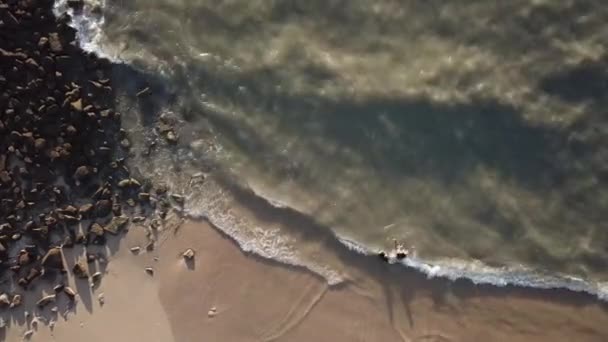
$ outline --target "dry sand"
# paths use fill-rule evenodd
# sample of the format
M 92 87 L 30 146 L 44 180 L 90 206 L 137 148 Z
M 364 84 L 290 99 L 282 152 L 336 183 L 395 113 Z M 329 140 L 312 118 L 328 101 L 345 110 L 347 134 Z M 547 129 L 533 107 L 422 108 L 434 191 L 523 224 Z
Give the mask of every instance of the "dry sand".
M 90 296 L 81 295 L 75 313 L 69 315 L 67 321 L 60 317 L 53 331 L 41 324 L 32 341 L 176 341 L 180 342 L 201 341 L 536 341 L 608 341 L 608 310 L 591 297 L 564 291 L 540 291 L 525 289 L 478 287 L 465 282 L 452 283 L 440 280 L 430 280 L 400 266 L 385 265 L 378 260 L 353 255 L 353 261 L 347 271 L 353 282 L 333 287 L 308 272 L 243 254 L 232 241 L 203 222 L 188 222 L 175 233 L 163 240 L 155 251 L 132 256 L 129 247 L 146 243 L 140 228 L 132 227 L 128 237 L 110 248 L 114 251 L 101 284 Z M 26 326 L 15 319 L 6 336 L 6 341 L 19 341 Z M 195 260 L 187 263 L 180 254 L 189 247 L 196 250 Z M 156 272 L 152 278 L 142 270 L 147 266 L 153 266 Z M 100 306 L 96 298 L 101 291 L 105 294 L 105 305 Z M 78 292 L 87 293 L 81 286 Z

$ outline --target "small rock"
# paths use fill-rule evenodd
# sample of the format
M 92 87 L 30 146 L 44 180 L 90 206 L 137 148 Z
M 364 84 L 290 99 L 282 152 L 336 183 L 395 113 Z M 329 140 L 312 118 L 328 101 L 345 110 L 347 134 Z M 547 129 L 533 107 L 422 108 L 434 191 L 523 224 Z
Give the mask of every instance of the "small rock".
M 136 216 L 131 219 L 131 220 L 133 223 L 137 223 L 145 221 L 146 218 L 142 216 Z
M 64 284 L 59 284 L 55 286 L 54 287 L 53 289 L 55 293 L 58 293 L 64 290 L 65 286 Z
M 193 249 L 189 248 L 183 253 L 183 257 L 189 260 L 191 260 L 193 259 L 195 255 L 195 251 Z
M 67 286 L 63 289 L 63 290 L 66 295 L 67 295 L 70 300 L 73 300 L 75 298 L 76 294 L 76 293 L 71 287 Z
M 80 213 L 84 218 L 88 218 L 91 214 L 92 213 L 94 208 L 93 204 L 85 204 L 81 206 L 80 207 L 78 211 L 80 212 Z
M 130 248 L 130 251 L 134 254 L 138 254 L 140 252 L 140 248 L 139 246 L 135 246 L 135 247 Z
M 112 210 L 112 203 L 110 200 L 104 199 L 105 200 L 100 200 L 96 202 L 95 207 L 95 211 L 98 217 L 104 217 L 110 214 Z
M 81 182 L 85 180 L 90 176 L 91 172 L 91 168 L 85 165 L 84 165 L 78 167 L 75 172 L 73 178 L 78 181 L 82 181 Z
M 166 140 L 170 143 L 174 144 L 177 143 L 178 139 L 178 138 L 174 131 L 172 130 L 171 130 L 167 132 L 166 136 Z
M 48 39 L 50 47 L 53 52 L 60 52 L 64 49 L 61 42 L 58 33 L 50 33 Z
M 142 192 L 138 194 L 138 199 L 142 202 L 148 202 L 150 199 L 150 195 L 151 194 Z
M 25 340 L 30 340 L 34 333 L 34 330 L 28 330 L 24 333 L 23 338 Z
M 71 102 L 70 103 L 71 108 L 78 112 L 82 112 L 83 107 L 82 100 L 80 98 L 75 101 Z
M 144 96 L 145 95 L 149 95 L 151 92 L 149 87 L 147 87 L 139 91 L 136 95 L 138 97 Z
M 86 267 L 86 266 L 82 261 L 78 261 L 74 266 L 73 268 L 73 272 L 75 276 L 79 278 L 84 279 L 88 278 L 88 273 Z
M 5 293 L 1 294 L 0 295 L 0 307 L 4 307 L 9 306 L 11 302 L 10 301 L 9 296 Z
M 154 274 L 154 269 L 151 267 L 146 267 L 145 270 L 145 272 L 151 276 L 155 275 Z
M 54 294 L 49 295 L 45 296 L 36 303 L 41 309 L 50 303 L 55 301 L 56 297 L 56 295 Z
M 208 317 L 210 317 L 211 318 L 216 316 L 217 314 L 217 308 L 215 307 L 211 307 L 209 311 L 208 312 Z
M 41 263 L 43 267 L 56 269 L 63 270 L 65 267 L 63 261 L 61 249 L 62 248 L 56 247 L 50 249 L 42 259 Z
M 102 274 L 102 273 L 98 271 L 99 272 L 95 272 L 92 276 L 91 279 L 93 283 L 97 283 L 101 280 Z
M 22 303 L 22 296 L 19 294 L 15 294 L 12 299 L 10 304 L 10 308 L 13 308 L 21 305 Z
M 104 293 L 100 293 L 98 296 L 98 301 L 101 306 L 103 306 L 105 303 L 105 297 Z

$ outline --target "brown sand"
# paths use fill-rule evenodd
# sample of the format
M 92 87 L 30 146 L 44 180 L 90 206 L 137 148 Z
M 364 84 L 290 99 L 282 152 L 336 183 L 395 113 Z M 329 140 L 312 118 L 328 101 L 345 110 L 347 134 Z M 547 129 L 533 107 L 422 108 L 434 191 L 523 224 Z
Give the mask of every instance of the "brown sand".
M 133 256 L 127 248 L 145 243 L 141 228 L 133 227 L 120 246 L 110 246 L 115 252 L 99 288 L 88 296 L 82 287 L 76 313 L 59 319 L 53 331 L 41 324 L 32 341 L 176 341 L 180 342 L 203 341 L 535 341 L 608 341 L 608 310 L 591 297 L 568 292 L 474 286 L 467 282 L 451 282 L 427 279 L 402 267 L 383 264 L 380 260 L 353 255 L 353 261 L 347 271 L 353 282 L 331 288 L 321 279 L 303 270 L 282 265 L 242 253 L 232 241 L 203 222 L 188 222 L 175 233 L 164 240 L 156 251 Z M 27 328 L 15 321 L 6 335 L 6 341 L 18 341 Z M 180 255 L 187 247 L 197 250 L 194 262 L 188 263 Z M 157 270 L 153 277 L 146 275 L 143 268 L 151 265 Z M 106 303 L 101 307 L 96 298 L 101 291 L 105 294 Z M 212 308 L 216 309 L 216 315 L 207 315 Z
M 321 280 L 309 273 L 243 254 L 231 240 L 221 235 L 204 223 L 189 223 L 182 227 L 175 238 L 166 240 L 162 250 L 175 252 L 190 248 L 197 249 L 196 262 L 188 267 L 178 255 L 165 255 L 160 263 L 162 271 L 160 297 L 169 318 L 176 341 L 482 341 L 608 341 L 608 311 L 593 298 L 564 291 L 540 291 L 525 289 L 504 289 L 474 286 L 467 282 L 452 283 L 440 280 L 429 280 L 402 267 L 385 265 L 378 260 L 354 256 L 353 266 L 348 271 L 353 283 L 330 288 Z M 208 317 L 208 312 L 214 306 L 217 310 L 216 317 Z

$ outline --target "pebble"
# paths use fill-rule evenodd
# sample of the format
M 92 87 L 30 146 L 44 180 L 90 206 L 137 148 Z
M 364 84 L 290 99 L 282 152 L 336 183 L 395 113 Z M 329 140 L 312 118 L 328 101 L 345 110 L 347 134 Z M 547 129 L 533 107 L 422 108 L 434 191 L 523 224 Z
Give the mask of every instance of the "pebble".
M 105 303 L 105 297 L 104 293 L 100 293 L 98 296 L 98 301 L 101 306 L 103 306 Z
M 10 304 L 10 308 L 13 308 L 21 305 L 22 301 L 22 296 L 19 294 L 15 294 L 12 299 L 11 303 Z
M 215 307 L 211 307 L 209 311 L 208 312 L 208 317 L 210 317 L 211 318 L 216 316 L 217 314 L 217 308 Z
M 140 248 L 139 246 L 135 246 L 135 247 L 130 248 L 130 251 L 134 254 L 138 254 L 140 252 Z
M 63 290 L 66 295 L 67 295 L 70 300 L 73 300 L 75 298 L 76 294 L 76 293 L 71 287 L 67 286 L 63 289 Z
M 195 255 L 195 251 L 193 249 L 189 248 L 183 253 L 183 257 L 189 260 L 191 260 L 193 259 Z
M 145 270 L 146 273 L 152 276 L 153 274 L 154 276 L 154 269 L 151 267 L 146 267 Z
M 4 307 L 9 306 L 11 302 L 10 303 L 9 296 L 5 293 L 1 294 L 0 295 L 0 306 Z
M 56 297 L 55 293 L 50 295 L 45 296 L 42 298 L 36 303 L 37 305 L 38 306 L 42 308 L 50 303 L 55 301 Z

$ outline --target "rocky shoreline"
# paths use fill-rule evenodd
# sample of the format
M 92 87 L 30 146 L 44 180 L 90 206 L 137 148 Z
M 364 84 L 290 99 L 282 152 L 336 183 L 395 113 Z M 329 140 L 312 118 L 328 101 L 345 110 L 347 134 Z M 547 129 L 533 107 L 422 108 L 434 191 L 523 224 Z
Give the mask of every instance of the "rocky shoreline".
M 55 295 L 34 294 L 37 281 L 51 282 L 55 291 L 73 300 L 77 293 L 65 284 L 68 276 L 95 284 L 102 275 L 98 272 L 92 274 L 89 266 L 107 260 L 103 253 L 86 251 L 86 257 L 78 256 L 72 269 L 66 269 L 64 250 L 80 245 L 84 248 L 105 244 L 108 236 L 120 236 L 130 222 L 148 223 L 150 242 L 146 249 L 154 249 L 153 230 L 162 224 L 172 204 L 183 204 L 183 197 L 167 195 L 167 188 L 162 185 L 155 187 L 148 181 L 133 178 L 125 162 L 130 146 L 127 132 L 121 128 L 121 114 L 115 110 L 115 90 L 112 84 L 111 62 L 79 49 L 74 29 L 69 26 L 70 17 L 66 14 L 56 18 L 52 12 L 53 0 L 0 0 L 0 275 L 5 281 L 0 289 L 0 307 L 17 307 L 26 296 L 37 296 L 38 307 L 42 309 L 55 300 Z M 69 5 L 78 10 L 83 1 L 70 1 Z

